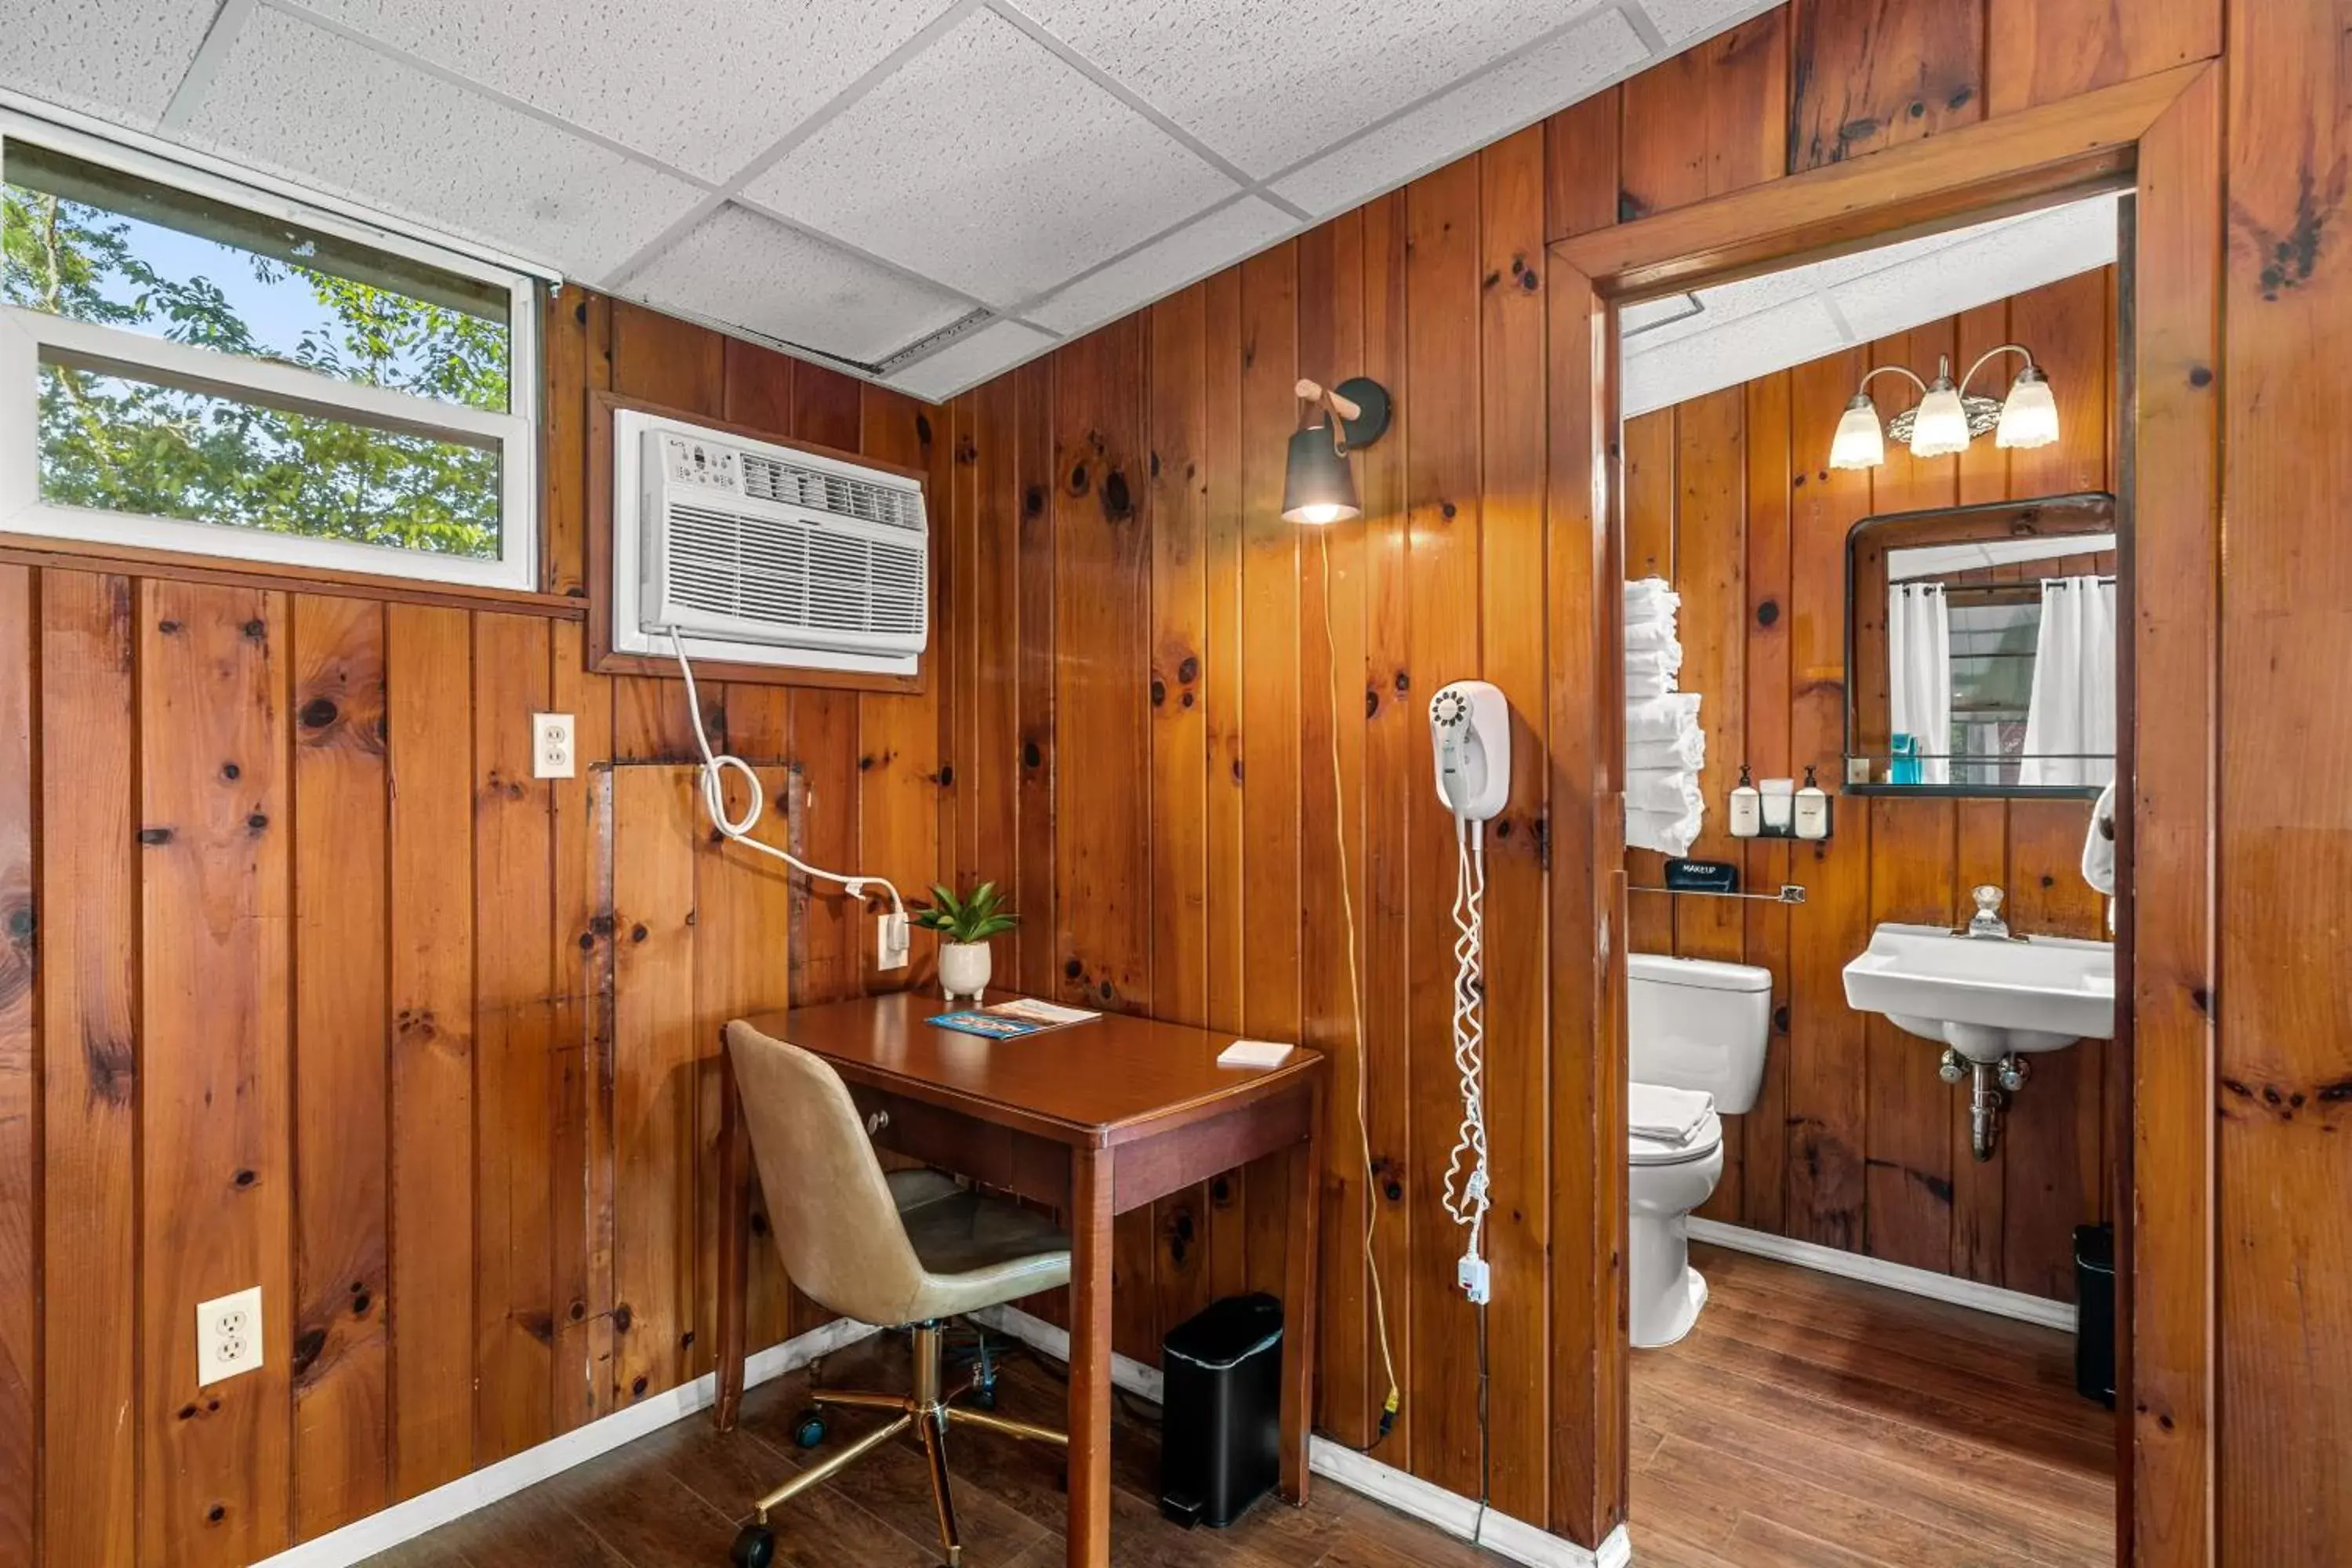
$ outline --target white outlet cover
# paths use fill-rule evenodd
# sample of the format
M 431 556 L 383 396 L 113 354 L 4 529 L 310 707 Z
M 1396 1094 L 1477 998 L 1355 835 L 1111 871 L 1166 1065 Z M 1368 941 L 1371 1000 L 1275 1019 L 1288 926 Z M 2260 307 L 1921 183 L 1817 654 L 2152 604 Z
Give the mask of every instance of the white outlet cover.
M 257 1286 L 197 1304 L 198 1386 L 211 1385 L 226 1378 L 259 1369 L 263 1363 L 263 1300 L 261 1289 Z
M 533 775 L 535 779 L 571 778 L 576 775 L 574 743 L 576 731 L 572 715 L 566 713 L 533 713 Z

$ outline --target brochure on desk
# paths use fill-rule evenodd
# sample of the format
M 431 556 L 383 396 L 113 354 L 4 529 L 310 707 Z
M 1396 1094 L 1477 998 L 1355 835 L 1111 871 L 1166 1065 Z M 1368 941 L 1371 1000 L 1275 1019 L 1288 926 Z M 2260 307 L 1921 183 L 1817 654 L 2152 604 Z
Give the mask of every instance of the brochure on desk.
M 961 1010 L 932 1016 L 926 1021 L 935 1026 L 986 1038 L 1001 1039 L 1011 1038 L 1095 1019 L 1100 1013 L 1028 998 L 1015 998 L 982 1008 Z

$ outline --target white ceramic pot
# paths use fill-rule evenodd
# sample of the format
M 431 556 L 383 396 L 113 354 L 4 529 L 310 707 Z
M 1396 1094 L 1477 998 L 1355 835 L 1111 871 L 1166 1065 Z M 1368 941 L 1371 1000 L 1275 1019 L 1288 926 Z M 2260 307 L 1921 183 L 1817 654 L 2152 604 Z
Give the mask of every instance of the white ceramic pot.
M 990 944 L 986 941 L 970 943 L 943 942 L 939 948 L 939 975 L 947 999 L 952 1001 L 961 995 L 978 1000 L 992 977 L 992 961 Z

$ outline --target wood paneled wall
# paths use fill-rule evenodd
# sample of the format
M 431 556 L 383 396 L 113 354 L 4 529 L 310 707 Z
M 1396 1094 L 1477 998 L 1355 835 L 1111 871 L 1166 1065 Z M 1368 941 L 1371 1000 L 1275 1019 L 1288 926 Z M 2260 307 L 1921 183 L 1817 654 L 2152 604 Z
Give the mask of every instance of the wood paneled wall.
M 1010 877 L 1028 920 L 1019 966 L 1025 985 L 1242 1031 L 1299 1036 L 1336 1057 L 1319 1423 L 1341 1441 L 1370 1442 L 1385 1390 L 1370 1287 L 1382 1283 L 1404 1414 L 1376 1456 L 1458 1491 L 1477 1491 L 1474 1323 L 1449 1283 L 1460 1240 L 1436 1202 L 1456 1114 L 1447 1026 L 1454 858 L 1431 784 L 1423 706 L 1445 679 L 1482 675 L 1504 685 L 1517 716 L 1513 805 L 1490 837 L 1488 1073 L 1496 1089 L 1495 1505 L 1588 1542 L 1622 1519 L 1623 1455 L 1609 1427 L 1622 1371 L 1601 1348 L 1616 1325 L 1591 1309 L 1592 1273 L 1612 1268 L 1613 1161 L 1577 1118 L 1602 1080 L 1543 990 L 1565 904 L 1545 881 L 1591 861 L 1580 801 L 1556 795 L 1606 728 L 1558 690 L 1591 679 L 1580 647 L 1559 640 L 1585 477 L 1560 472 L 1546 423 L 1591 367 L 1547 362 L 1544 246 L 2220 54 L 2220 0 L 2117 8 L 2089 1 L 1799 0 L 955 400 L 961 576 L 950 858 L 965 873 Z M 2095 931 L 2097 905 L 2066 891 L 2083 806 L 1846 801 L 1805 910 L 1647 916 L 1657 939 L 1754 957 L 1811 999 L 1775 1046 L 1774 1115 L 1809 1119 L 1781 1138 L 1746 1133 L 1722 1201 L 1748 1222 L 2053 1296 L 2071 1292 L 2066 1231 L 2105 1209 L 2103 1050 L 2051 1064 L 2021 1099 L 2002 1159 L 1975 1167 L 1930 1047 L 1882 1037 L 1843 1006 L 1837 971 L 1877 918 L 1944 918 L 1969 880 L 2002 879 L 2018 920 L 2048 930 Z M 1772 773 L 1817 757 L 1833 784 L 1842 732 L 1843 529 L 1872 510 L 2106 485 L 2107 298 L 2021 300 L 2019 330 L 2080 361 L 2063 476 L 2036 456 L 1817 480 L 1797 455 L 1824 449 L 1858 365 L 1691 410 L 1694 436 L 1738 451 L 1737 469 L 1694 475 L 1686 587 L 1715 629 L 1699 659 L 1724 671 L 1717 744 Z M 1121 1232 L 1119 1348 L 1134 1354 L 1207 1293 L 1271 1278 L 1258 1247 L 1282 1201 L 1246 1175 L 1171 1201 Z M 1317 533 L 1276 518 L 1291 378 L 1362 372 L 1397 391 L 1397 427 L 1357 459 L 1365 521 Z M 1909 359 L 1995 329 L 1979 311 L 1886 350 Z M 1779 846 L 1748 851 L 1757 885 L 1782 875 Z M 1371 1170 L 1367 1183 L 1350 1108 L 1362 1094 Z M 1748 618 L 1769 599 L 1777 633 Z
M 1633 893 L 1629 934 L 1633 950 L 1751 963 L 1774 973 L 1775 1027 L 1759 1107 L 1726 1122 L 1726 1172 L 1704 1215 L 2039 1295 L 2073 1300 L 2072 1228 L 2111 1212 L 2116 1098 L 2101 1041 L 2036 1058 L 2032 1080 L 2012 1101 L 1994 1160 L 1978 1164 L 1970 1150 L 1967 1094 L 1937 1078 L 1937 1047 L 1846 1005 L 1840 970 L 1882 920 L 1954 924 L 1972 908 L 1968 889 L 1987 880 L 2010 890 L 2005 913 L 2017 930 L 2088 938 L 2105 935 L 2104 905 L 2075 870 L 2090 811 L 2083 801 L 1840 799 L 1832 838 L 1820 845 L 1742 844 L 1727 836 L 1727 799 L 1744 761 L 1758 778 L 1801 776 L 1809 763 L 1835 794 L 1845 686 L 1843 582 L 1847 530 L 1863 516 L 2114 488 L 2114 268 L 2103 268 L 1628 421 L 1624 431 L 1627 575 L 1668 577 L 1682 594 L 1683 689 L 1705 693 L 1706 828 L 1691 853 L 1741 863 L 1751 890 L 1803 883 L 1809 902 L 1792 909 Z M 1962 456 L 1919 462 L 1897 447 L 1881 469 L 1843 474 L 1826 468 L 1828 440 L 1860 375 L 1874 363 L 1902 363 L 1927 375 L 1940 353 L 1965 365 L 1995 343 L 2028 342 L 2062 395 L 2062 444 L 2012 454 L 1981 440 Z M 1663 885 L 1663 856 L 1635 849 L 1626 858 L 1635 889 Z M 1827 689 L 1839 700 L 1811 712 L 1806 696 Z
M 730 1015 L 921 976 L 873 973 L 866 921 L 712 837 L 699 816 L 680 683 L 586 674 L 581 618 L 560 604 L 451 605 L 401 588 L 360 592 L 0 563 L 0 1560 L 56 1564 L 243 1564 L 457 1477 L 709 1370 L 714 1308 L 718 1026 Z M 929 413 L 907 398 L 571 289 L 550 305 L 549 531 L 554 587 L 580 588 L 589 390 L 600 387 L 936 470 Z M 730 684 L 703 693 L 713 740 L 759 764 L 783 832 L 819 863 L 880 869 L 914 893 L 936 875 L 940 838 L 940 682 L 918 697 Z M 265 1367 L 199 1392 L 193 1377 L 194 1302 L 257 1282 L 265 1288 Z M 757 1252 L 752 1324 L 767 1343 L 823 1320 Z M 530 713 L 575 714 L 581 776 L 542 784 L 530 778 Z

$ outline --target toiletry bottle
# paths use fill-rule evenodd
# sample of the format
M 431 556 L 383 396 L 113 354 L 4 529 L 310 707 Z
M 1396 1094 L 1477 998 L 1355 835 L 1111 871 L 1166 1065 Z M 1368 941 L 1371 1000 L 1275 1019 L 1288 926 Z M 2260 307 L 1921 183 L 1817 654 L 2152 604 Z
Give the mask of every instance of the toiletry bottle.
M 1828 795 L 1817 784 L 1814 766 L 1807 765 L 1803 786 L 1796 793 L 1794 807 L 1795 836 L 1800 839 L 1813 840 L 1825 839 L 1829 835 L 1831 808 Z
M 1736 838 L 1753 838 L 1759 835 L 1761 824 L 1760 795 L 1752 784 L 1748 766 L 1743 763 L 1740 769 L 1738 784 L 1731 793 L 1729 805 L 1729 832 Z

